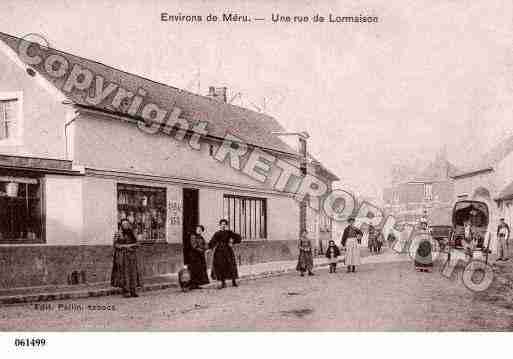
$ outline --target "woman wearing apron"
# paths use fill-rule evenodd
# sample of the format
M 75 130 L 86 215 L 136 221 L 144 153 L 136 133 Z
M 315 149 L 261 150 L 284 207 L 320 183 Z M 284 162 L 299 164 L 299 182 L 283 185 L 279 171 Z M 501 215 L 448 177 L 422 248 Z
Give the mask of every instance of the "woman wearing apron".
M 347 268 L 347 272 L 356 272 L 356 265 L 360 265 L 360 250 L 361 238 L 363 234 L 358 228 L 354 226 L 355 219 L 351 217 L 348 220 L 349 225 L 345 228 L 343 234 L 341 243 L 343 247 L 346 250 L 345 261 Z
M 415 270 L 421 272 L 431 272 L 434 264 L 433 261 L 433 254 L 435 247 L 435 243 L 432 239 L 427 226 L 428 226 L 426 222 L 421 222 L 420 228 L 417 230 L 415 240 L 416 242 L 414 247 L 415 251 L 414 258 L 414 262 Z

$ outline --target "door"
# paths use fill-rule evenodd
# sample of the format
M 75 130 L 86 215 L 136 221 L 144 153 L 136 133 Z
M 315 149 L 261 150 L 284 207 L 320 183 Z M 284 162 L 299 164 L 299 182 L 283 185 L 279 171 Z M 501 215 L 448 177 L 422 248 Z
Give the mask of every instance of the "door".
M 199 190 L 191 188 L 184 188 L 183 191 L 183 245 L 184 263 L 189 265 L 189 260 L 188 256 L 190 249 L 190 238 L 191 234 L 195 232 L 195 228 L 199 223 Z

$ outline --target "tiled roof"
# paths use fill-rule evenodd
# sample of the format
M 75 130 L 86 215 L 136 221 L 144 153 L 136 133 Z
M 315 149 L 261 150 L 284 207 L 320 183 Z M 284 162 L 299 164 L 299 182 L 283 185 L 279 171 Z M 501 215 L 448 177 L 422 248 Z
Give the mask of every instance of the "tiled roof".
M 461 176 L 467 174 L 475 173 L 479 173 L 483 170 L 492 168 L 493 169 L 496 165 L 513 151 L 513 135 L 508 137 L 504 140 L 500 142 L 478 160 L 477 163 L 464 170 L 458 172 L 455 176 Z
M 513 136 L 511 136 L 500 142 L 495 146 L 481 158 L 480 168 L 493 167 L 513 151 Z
M 144 103 L 152 103 L 169 112 L 176 107 L 182 110 L 180 117 L 186 119 L 192 125 L 199 122 L 208 122 L 207 130 L 210 137 L 224 138 L 228 132 L 249 144 L 295 156 L 299 153 L 273 133 L 286 131 L 276 119 L 268 115 L 230 104 L 219 101 L 209 97 L 196 94 L 161 83 L 105 65 L 101 63 L 61 51 L 50 48 L 46 52 L 65 57 L 70 63 L 70 70 L 74 64 L 89 69 L 93 74 L 102 76 L 105 80 L 104 87 L 111 82 L 133 93 L 142 88 L 148 92 L 144 99 Z M 84 100 L 87 95 L 84 91 L 72 91 L 71 93 L 60 90 L 67 76 L 58 79 L 47 74 L 43 64 L 30 66 L 51 83 L 71 101 L 76 104 L 91 107 L 91 105 Z M 0 32 L 0 39 L 16 52 L 22 39 Z M 324 171 L 328 178 L 335 181 L 339 179 L 336 175 L 317 161 L 320 169 Z M 104 105 L 93 106 L 100 110 L 113 111 L 117 110 L 108 105 L 111 101 L 103 101 Z
M 296 155 L 297 152 L 271 132 L 283 132 L 284 129 L 277 120 L 270 116 L 226 103 L 220 102 L 214 99 L 185 91 L 177 88 L 153 81 L 137 75 L 125 72 L 97 62 L 54 49 L 48 49 L 48 54 L 63 55 L 70 63 L 70 70 L 74 64 L 89 69 L 93 74 L 103 76 L 105 86 L 110 82 L 114 83 L 125 89 L 134 93 L 141 88 L 147 91 L 144 103 L 153 103 L 168 111 L 176 107 L 182 110 L 181 117 L 193 124 L 202 121 L 208 122 L 207 128 L 209 135 L 223 139 L 228 132 L 250 144 L 269 149 Z M 77 91 L 65 92 L 60 90 L 67 76 L 56 78 L 48 75 L 42 63 L 31 66 L 42 76 L 56 87 L 72 102 L 80 105 L 92 106 L 84 100 L 87 94 L 83 91 Z M 16 52 L 20 41 L 25 41 L 13 36 L 0 32 L 0 39 Z M 102 110 L 113 111 L 109 106 L 101 104 L 96 107 Z M 102 101 L 107 104 L 111 101 Z

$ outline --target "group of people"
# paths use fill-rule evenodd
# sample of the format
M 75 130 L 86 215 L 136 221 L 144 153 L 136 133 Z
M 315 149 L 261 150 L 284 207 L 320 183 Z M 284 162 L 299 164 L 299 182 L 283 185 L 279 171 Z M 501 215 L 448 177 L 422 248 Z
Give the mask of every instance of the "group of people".
M 415 267 L 417 271 L 426 272 L 431 272 L 433 265 L 433 252 L 438 244 L 432 238 L 429 231 L 427 222 L 421 221 L 419 230 L 416 237 L 417 241 L 417 245 L 415 253 Z M 463 222 L 462 244 L 465 255 L 468 261 L 472 259 L 476 249 L 486 253 L 491 252 L 485 243 L 483 234 L 472 225 L 471 219 L 468 219 Z M 506 255 L 510 234 L 510 227 L 505 222 L 505 218 L 500 218 L 499 224 L 497 228 L 498 257 L 496 261 L 508 261 Z
M 343 233 L 341 241 L 341 247 L 346 251 L 345 259 L 345 263 L 347 267 L 347 272 L 356 272 L 356 266 L 360 264 L 360 245 L 363 234 L 361 230 L 354 225 L 355 221 L 354 217 L 348 219 L 348 224 Z M 310 239 L 308 239 L 306 229 L 301 234 L 299 244 L 299 255 L 296 270 L 299 271 L 301 276 L 304 276 L 307 271 L 309 276 L 314 275 L 313 270 L 313 258 L 312 245 Z M 340 250 L 333 240 L 330 240 L 326 251 L 326 256 L 329 260 L 329 269 L 330 273 L 335 273 L 339 257 L 341 253 Z
M 463 230 L 463 239 L 462 243 L 467 259 L 472 259 L 474 250 L 478 249 L 486 253 L 491 253 L 488 247 L 490 245 L 485 245 L 485 239 L 482 232 L 473 225 L 471 219 L 464 221 Z M 498 256 L 497 261 L 506 261 L 510 258 L 506 257 L 507 251 L 507 247 L 509 247 L 510 228 L 504 218 L 500 218 L 496 233 L 497 239 L 497 246 Z
M 226 288 L 226 280 L 231 280 L 233 286 L 237 288 L 238 270 L 233 245 L 242 242 L 241 236 L 227 228 L 229 224 L 226 219 L 220 219 L 219 224 L 220 228 L 212 237 L 208 244 L 203 235 L 205 228 L 201 225 L 197 225 L 194 233 L 190 234 L 190 249 L 188 253 L 187 268 L 190 275 L 190 279 L 187 284 L 190 289 L 197 289 L 210 282 L 207 271 L 206 252 L 212 250 L 213 254 L 211 278 L 220 282 L 219 289 Z M 114 243 L 113 266 L 111 280 L 112 286 L 122 288 L 124 297 L 137 297 L 136 288 L 142 285 L 141 274 L 137 257 L 136 247 L 138 246 L 136 237 L 128 220 L 124 219 L 120 224 L 120 229 L 114 236 Z M 348 274 L 356 271 L 356 266 L 360 264 L 360 247 L 363 234 L 361 230 L 354 225 L 356 219 L 348 218 L 348 225 L 344 230 L 341 240 L 341 247 L 345 252 L 345 262 Z M 432 253 L 435 245 L 429 234 L 427 223 L 420 223 L 419 241 L 415 253 L 415 268 L 419 271 L 430 272 L 433 265 Z M 296 268 L 303 277 L 307 272 L 309 276 L 314 276 L 313 248 L 306 229 L 301 234 L 299 242 L 299 255 Z M 510 235 L 510 229 L 502 217 L 497 230 L 497 235 L 499 246 L 499 260 L 508 260 L 505 256 L 507 242 Z M 329 273 L 335 273 L 341 251 L 334 241 L 330 240 L 325 254 L 329 261 Z M 379 253 L 383 244 L 379 232 L 371 225 L 369 229 L 369 247 L 372 252 Z M 464 236 L 465 250 L 471 256 L 472 244 L 476 240 L 470 223 L 466 222 L 464 226 Z
M 226 219 L 220 219 L 219 224 L 220 228 L 212 237 L 208 244 L 203 235 L 205 228 L 201 225 L 197 225 L 194 233 L 190 234 L 190 249 L 188 253 L 187 268 L 190 275 L 190 279 L 187 284 L 189 289 L 198 289 L 202 286 L 209 283 L 205 253 L 209 250 L 213 251 L 211 278 L 220 282 L 219 289 L 226 288 L 226 280 L 232 280 L 232 285 L 237 288 L 238 270 L 233 245 L 242 242 L 241 236 L 227 228 L 229 224 Z M 124 297 L 137 297 L 136 288 L 142 286 L 141 274 L 136 251 L 137 241 L 129 221 L 125 219 L 120 222 L 120 229 L 114 236 L 114 243 L 113 266 L 111 278 L 111 285 L 122 289 Z
M 219 289 L 226 288 L 226 280 L 232 280 L 232 285 L 237 288 L 238 270 L 233 245 L 242 242 L 240 235 L 228 229 L 228 223 L 227 219 L 220 219 L 219 224 L 220 228 L 212 237 L 208 244 L 203 235 L 205 228 L 201 225 L 197 225 L 194 233 L 190 234 L 190 249 L 187 256 L 187 269 L 190 277 L 187 284 L 189 289 L 197 289 L 210 282 L 207 271 L 206 252 L 212 250 L 213 254 L 211 278 L 220 282 Z M 111 279 L 111 285 L 122 289 L 124 297 L 137 297 L 136 288 L 142 286 L 142 281 L 136 249 L 138 245 L 136 237 L 130 223 L 127 219 L 123 219 L 120 224 L 120 229 L 114 236 L 114 244 L 113 265 Z M 349 218 L 349 224 L 345 229 L 341 240 L 341 244 L 346 253 L 345 263 L 349 272 L 356 272 L 356 266 L 360 264 L 360 245 L 363 232 L 354 225 L 354 218 Z M 296 268 L 303 277 L 307 272 L 309 276 L 313 276 L 313 252 L 312 244 L 305 229 L 301 234 L 299 245 L 299 256 Z M 340 250 L 332 239 L 326 251 L 326 255 L 329 260 L 330 272 L 335 274 Z

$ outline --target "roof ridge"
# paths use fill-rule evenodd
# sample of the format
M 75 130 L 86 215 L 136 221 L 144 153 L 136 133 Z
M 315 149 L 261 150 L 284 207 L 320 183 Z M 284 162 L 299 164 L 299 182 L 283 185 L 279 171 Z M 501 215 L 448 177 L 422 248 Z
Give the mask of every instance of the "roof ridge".
M 291 155 L 298 155 L 297 151 L 281 138 L 272 133 L 276 131 L 285 131 L 285 128 L 274 116 L 229 103 L 216 100 L 208 96 L 199 94 L 157 81 L 151 79 L 144 76 L 111 66 L 99 61 L 91 59 L 52 47 L 39 44 L 43 50 L 60 55 L 72 62 L 94 73 L 101 75 L 107 80 L 121 87 L 124 81 L 129 81 L 133 91 L 137 88 L 146 88 L 151 95 L 147 99 L 168 109 L 175 106 L 177 102 L 171 103 L 170 99 L 181 100 L 180 108 L 190 114 L 192 121 L 198 121 L 194 114 L 202 110 L 210 115 L 208 123 L 214 127 L 208 134 L 214 137 L 222 137 L 229 133 L 234 134 L 244 142 L 250 145 Z M 27 64 L 21 59 L 24 65 L 34 69 L 56 90 L 72 103 L 79 105 L 88 105 L 78 95 L 71 93 L 66 93 L 49 75 L 37 66 Z M 21 41 L 32 44 L 36 42 L 0 31 L 0 40 L 4 43 L 20 58 L 17 47 Z M 108 105 L 99 104 L 90 106 L 99 110 L 110 110 Z M 331 173 L 326 167 L 319 162 L 322 168 Z
M 462 175 L 480 171 L 486 169 L 493 168 L 501 161 L 513 152 L 513 132 L 511 132 L 499 140 L 477 159 L 477 160 L 460 170 L 457 175 Z

